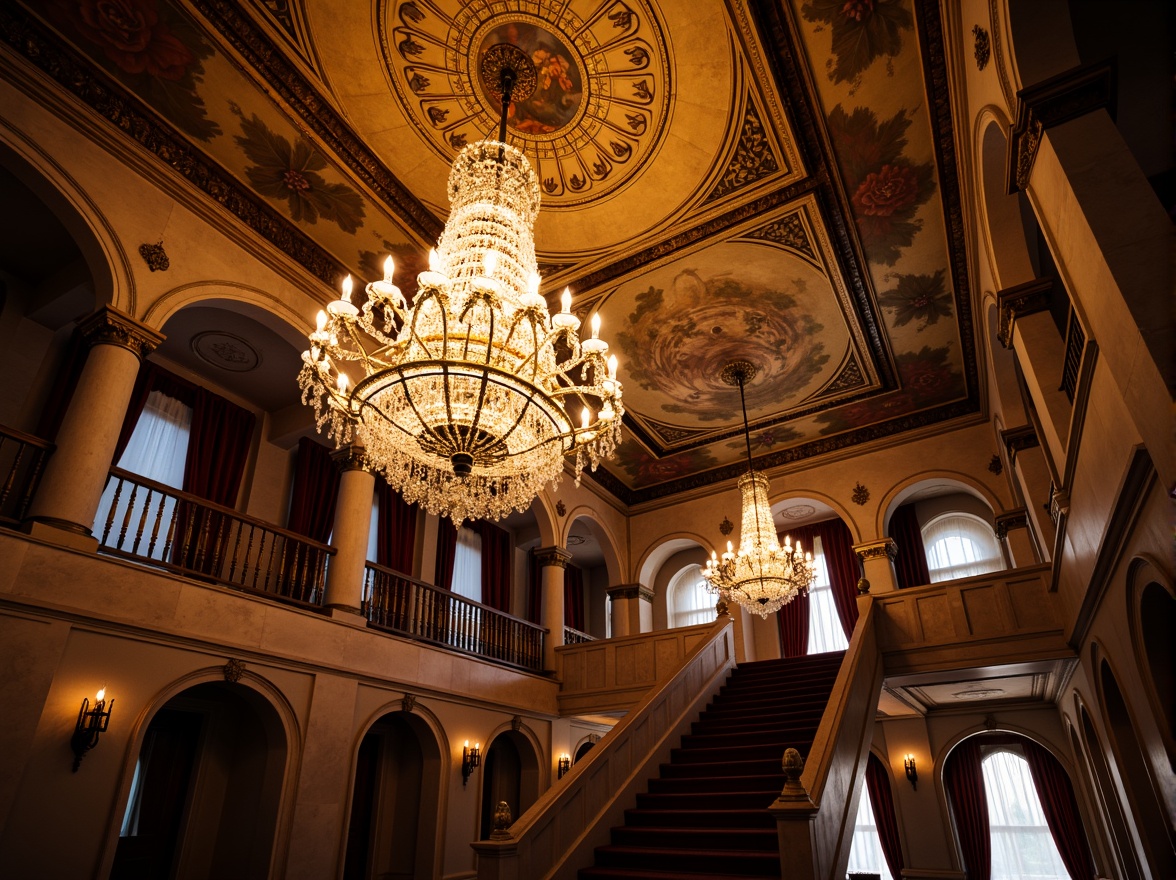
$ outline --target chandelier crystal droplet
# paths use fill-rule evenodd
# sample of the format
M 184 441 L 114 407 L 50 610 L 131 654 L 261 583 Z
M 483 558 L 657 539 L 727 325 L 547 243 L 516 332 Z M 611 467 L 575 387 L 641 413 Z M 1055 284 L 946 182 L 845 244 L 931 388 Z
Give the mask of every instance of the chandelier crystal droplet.
M 490 139 L 464 147 L 453 163 L 448 183 L 451 213 L 410 304 L 393 281 L 394 266 L 389 256 L 384 278 L 366 285 L 366 303 L 352 305 L 349 277 L 342 296 L 320 313 L 298 378 L 304 402 L 314 405 L 317 426 L 341 445 L 357 441 L 365 447 L 368 461 L 409 502 L 459 523 L 466 519 L 497 520 L 516 510 L 525 510 L 543 487 L 562 476 L 566 455 L 574 453 L 577 485 L 581 471 L 612 455 L 619 440 L 623 408 L 615 358 L 599 335 L 599 315 L 593 317 L 591 338 L 580 340 L 580 321 L 571 311 L 571 292 L 564 291 L 561 311 L 552 316 L 540 292 L 532 229 L 541 201 L 537 177 L 521 150 Z
M 740 478 L 738 485 L 742 501 L 740 543 L 736 552 L 729 541 L 721 557 L 714 552 L 702 574 L 708 589 L 764 618 L 780 609 L 809 588 L 816 574 L 811 554 L 804 551 L 799 540 L 794 545 L 786 535 L 783 547 L 779 541 L 769 505 L 769 481 L 766 475 L 753 469 L 747 413 L 743 394 L 744 384 L 754 378 L 757 369 L 751 363 L 736 361 L 724 368 L 722 375 L 724 383 L 739 385 L 747 448 L 748 472 Z

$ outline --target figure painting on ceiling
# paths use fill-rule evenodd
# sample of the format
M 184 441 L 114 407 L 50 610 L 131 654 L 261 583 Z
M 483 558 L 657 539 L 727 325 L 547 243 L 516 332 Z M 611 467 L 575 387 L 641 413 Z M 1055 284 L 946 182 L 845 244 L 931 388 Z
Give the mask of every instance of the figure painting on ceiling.
M 519 134 L 546 135 L 555 133 L 574 121 L 580 106 L 583 92 L 581 72 L 572 59 L 573 54 L 559 37 L 536 25 L 522 22 L 508 22 L 493 28 L 483 40 L 479 57 L 490 47 L 502 43 L 509 43 L 517 46 L 528 54 L 536 68 L 537 85 L 533 94 L 526 101 L 512 102 L 508 110 L 508 126 Z M 493 104 L 495 99 L 487 95 Z

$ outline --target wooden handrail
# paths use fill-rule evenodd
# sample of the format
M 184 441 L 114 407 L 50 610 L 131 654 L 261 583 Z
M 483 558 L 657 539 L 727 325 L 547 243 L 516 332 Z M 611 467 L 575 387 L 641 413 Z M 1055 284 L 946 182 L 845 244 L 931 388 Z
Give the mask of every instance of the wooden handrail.
M 563 645 L 579 644 L 596 640 L 596 637 L 590 634 L 566 625 L 563 628 Z
M 548 631 L 542 626 L 369 561 L 365 569 L 362 610 L 372 627 L 441 645 L 503 664 L 533 671 L 542 671 L 543 640 Z
M 327 558 L 335 552 L 332 547 L 226 507 L 117 468 L 112 468 L 103 502 L 110 505 L 95 527 L 100 552 L 144 562 L 167 570 L 263 594 L 300 605 L 314 607 L 322 603 Z
M 0 523 L 19 524 L 23 519 L 38 485 L 46 462 L 55 448 L 54 444 L 43 439 L 6 426 L 0 426 Z

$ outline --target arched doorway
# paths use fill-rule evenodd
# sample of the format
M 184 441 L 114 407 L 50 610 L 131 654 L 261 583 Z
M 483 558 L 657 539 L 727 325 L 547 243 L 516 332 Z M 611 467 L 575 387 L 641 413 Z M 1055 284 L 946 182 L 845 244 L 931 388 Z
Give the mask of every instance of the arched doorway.
M 114 880 L 167 877 L 197 880 L 204 878 L 268 878 L 287 758 L 286 736 L 276 710 L 256 692 L 240 684 L 214 682 L 192 686 L 166 702 L 148 724 L 139 753 L 110 876 Z
M 504 732 L 495 737 L 488 748 L 483 763 L 483 782 L 481 804 L 480 839 L 489 839 L 493 826 L 494 807 L 501 801 L 505 801 L 510 807 L 512 818 L 516 819 L 537 799 L 539 791 L 539 767 L 533 746 L 522 733 L 513 730 Z
M 381 717 L 363 737 L 358 752 L 345 857 L 344 880 L 405 880 L 434 876 L 441 755 L 434 738 L 423 721 L 409 713 L 395 712 Z

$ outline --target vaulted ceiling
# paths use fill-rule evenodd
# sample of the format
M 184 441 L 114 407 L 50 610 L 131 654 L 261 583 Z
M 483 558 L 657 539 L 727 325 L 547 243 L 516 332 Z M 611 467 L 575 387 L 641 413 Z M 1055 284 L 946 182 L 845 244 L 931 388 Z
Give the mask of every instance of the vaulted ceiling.
M 744 469 L 738 392 L 719 381 L 720 367 L 735 357 L 753 361 L 760 371 L 746 391 L 757 464 L 770 468 L 979 412 L 973 331 L 938 5 L 920 0 L 786 0 L 782 3 L 711 0 L 383 0 L 345 6 L 331 0 L 125 0 L 117 7 L 78 0 L 51 0 L 0 13 L 6 40 L 323 282 L 323 299 L 345 271 L 373 279 L 386 251 L 396 255 L 404 288 L 444 224 L 448 166 L 460 147 L 494 132 L 497 107 L 477 76 L 479 55 L 498 42 L 516 43 L 536 61 L 540 87 L 512 110 L 509 138 L 532 158 L 544 191 L 535 240 L 549 300 L 570 284 L 579 313 L 601 312 L 625 385 L 625 442 L 594 477 L 625 503 L 647 501 L 734 476 Z M 226 327 L 202 313 L 191 334 L 219 331 L 249 347 L 250 327 L 225 310 Z

